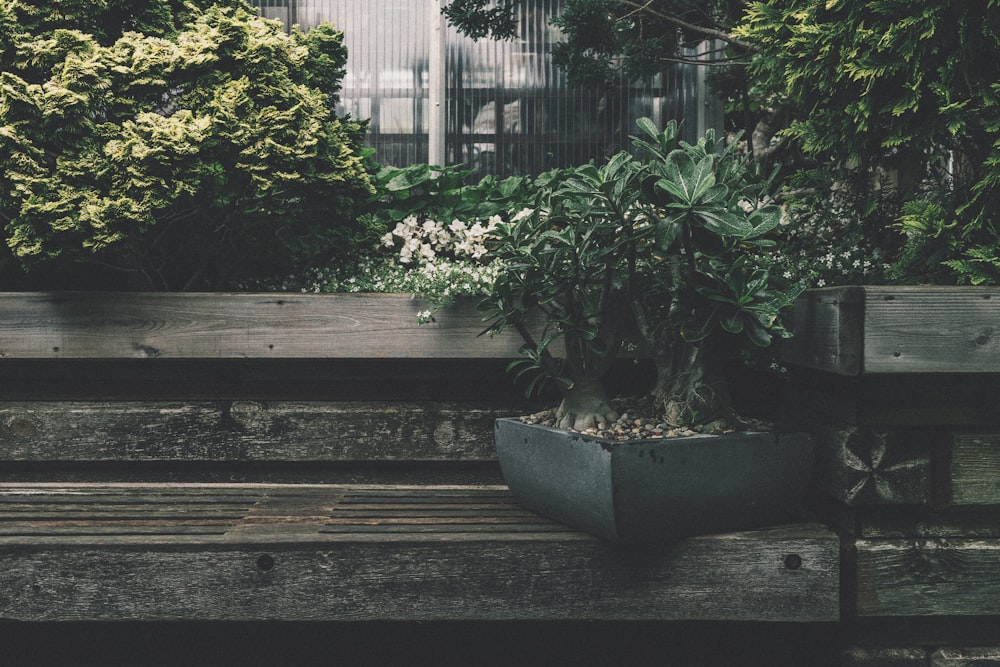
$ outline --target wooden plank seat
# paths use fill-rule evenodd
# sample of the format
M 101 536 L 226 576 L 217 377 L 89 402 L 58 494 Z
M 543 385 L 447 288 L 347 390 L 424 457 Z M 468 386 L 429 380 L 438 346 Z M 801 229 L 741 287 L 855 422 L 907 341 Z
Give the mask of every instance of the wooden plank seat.
M 502 372 L 518 341 L 476 338 L 482 326 L 471 307 L 445 310 L 429 328 L 415 324 L 421 304 L 405 298 L 322 295 L 0 295 L 0 621 L 473 621 L 477 620 L 834 621 L 839 617 L 839 538 L 825 527 L 808 523 L 740 533 L 700 537 L 653 547 L 615 546 L 520 509 L 503 486 L 492 446 L 492 421 L 531 408 Z
M 667 546 L 641 548 L 610 545 L 520 509 L 503 486 L 33 483 L 0 485 L 0 618 L 21 620 L 262 620 L 523 620 L 538 619 L 828 621 L 837 619 L 837 540 L 818 524 L 689 539 Z

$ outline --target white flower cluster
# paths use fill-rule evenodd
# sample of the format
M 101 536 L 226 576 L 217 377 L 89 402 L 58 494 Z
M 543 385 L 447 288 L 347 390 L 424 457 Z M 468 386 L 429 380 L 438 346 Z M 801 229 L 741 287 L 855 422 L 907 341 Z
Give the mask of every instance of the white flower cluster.
M 415 268 L 382 258 L 373 258 L 361 262 L 356 274 L 346 279 L 329 279 L 322 291 L 333 292 L 359 292 L 408 293 L 429 303 L 433 308 L 422 311 L 418 314 L 418 321 L 429 322 L 437 309 L 461 296 L 476 296 L 488 293 L 502 269 L 500 262 L 482 264 L 468 261 L 444 259 Z
M 449 224 L 427 219 L 421 220 L 411 214 L 381 238 L 381 245 L 396 252 L 361 259 L 348 273 L 346 269 L 318 268 L 290 277 L 277 286 L 281 289 L 299 289 L 303 292 L 357 292 L 408 293 L 428 303 L 432 307 L 418 313 L 420 322 L 430 322 L 439 308 L 462 296 L 481 296 L 489 293 L 503 266 L 489 255 L 489 244 L 498 225 L 502 223 L 502 218 L 497 214 L 484 221 L 467 222 L 456 219 Z M 533 212 L 527 209 L 515 215 L 515 220 Z
M 882 250 L 866 239 L 857 213 L 834 195 L 827 202 L 826 206 L 785 209 L 777 248 L 758 259 L 773 273 L 793 282 L 803 283 L 810 287 L 855 284 L 870 284 L 882 281 L 890 268 Z
M 408 265 L 412 264 L 421 265 L 432 264 L 440 259 L 479 261 L 488 253 L 487 243 L 490 235 L 502 221 L 498 215 L 491 216 L 485 223 L 476 220 L 471 225 L 457 218 L 447 225 L 442 222 L 428 219 L 421 221 L 411 214 L 396 225 L 394 229 L 382 237 L 382 243 L 385 248 L 399 248 L 398 260 L 401 264 Z

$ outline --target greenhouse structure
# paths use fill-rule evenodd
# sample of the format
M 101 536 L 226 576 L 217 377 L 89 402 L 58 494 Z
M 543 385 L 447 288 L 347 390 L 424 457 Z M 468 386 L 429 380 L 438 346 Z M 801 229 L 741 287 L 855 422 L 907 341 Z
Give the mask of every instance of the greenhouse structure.
M 527 0 L 520 11 L 521 35 L 513 41 L 470 40 L 448 25 L 441 13 L 442 0 L 252 0 L 262 15 L 306 30 L 326 20 L 344 31 L 349 59 L 338 112 L 370 120 L 369 142 L 381 163 L 396 166 L 423 163 L 452 165 L 462 163 L 480 175 L 536 174 L 547 169 L 598 160 L 626 147 L 636 118 L 650 117 L 659 125 L 672 118 L 683 119 L 685 136 L 692 141 L 710 127 L 722 127 L 722 105 L 707 88 L 704 67 L 675 63 L 656 77 L 599 90 L 569 86 L 564 73 L 552 64 L 550 47 L 563 37 L 548 19 L 560 12 L 561 0 Z M 698 57 L 698 51 L 690 50 L 688 57 Z

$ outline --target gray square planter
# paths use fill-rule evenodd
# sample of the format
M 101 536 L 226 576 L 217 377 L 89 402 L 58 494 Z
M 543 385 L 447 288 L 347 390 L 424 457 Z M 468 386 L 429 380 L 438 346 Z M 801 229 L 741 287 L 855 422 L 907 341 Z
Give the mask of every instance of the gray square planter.
M 809 434 L 735 433 L 623 442 L 601 439 L 508 418 L 496 420 L 495 440 L 502 473 L 514 497 L 526 508 L 607 540 L 629 542 L 658 542 L 694 535 L 749 529 L 795 520 L 800 514 L 803 493 L 813 473 L 813 442 Z

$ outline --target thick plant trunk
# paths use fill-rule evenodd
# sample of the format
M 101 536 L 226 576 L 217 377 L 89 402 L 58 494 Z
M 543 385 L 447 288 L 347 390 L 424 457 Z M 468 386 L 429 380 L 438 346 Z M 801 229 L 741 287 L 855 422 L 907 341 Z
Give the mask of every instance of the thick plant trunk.
M 669 357 L 657 360 L 658 375 L 654 395 L 657 404 L 661 407 L 665 423 L 673 427 L 691 428 L 704 432 L 718 432 L 734 428 L 737 420 L 733 411 L 729 391 L 719 362 L 705 345 L 693 345 L 681 342 L 672 351 Z
M 572 386 L 563 390 L 563 399 L 556 413 L 557 427 L 582 431 L 591 428 L 597 428 L 600 424 L 608 425 L 619 417 L 611 405 L 606 391 L 602 383 L 598 380 L 590 378 L 586 378 L 579 380 L 575 380 Z

